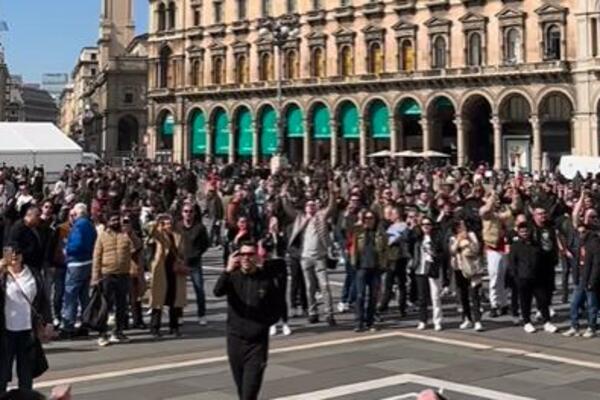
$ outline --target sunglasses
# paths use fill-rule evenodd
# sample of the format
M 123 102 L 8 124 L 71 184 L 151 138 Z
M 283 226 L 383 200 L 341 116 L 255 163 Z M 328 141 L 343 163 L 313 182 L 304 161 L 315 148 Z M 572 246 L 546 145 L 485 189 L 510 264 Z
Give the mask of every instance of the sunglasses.
M 192 210 L 183 210 L 183 213 L 187 214 L 195 212 Z
M 257 253 L 253 252 L 243 252 L 238 254 L 240 255 L 238 256 L 243 257 L 251 257 L 255 255 Z
M 364 218 L 367 220 L 372 220 L 375 218 L 372 216 L 365 216 Z
M 432 223 L 422 223 L 422 226 L 432 226 Z

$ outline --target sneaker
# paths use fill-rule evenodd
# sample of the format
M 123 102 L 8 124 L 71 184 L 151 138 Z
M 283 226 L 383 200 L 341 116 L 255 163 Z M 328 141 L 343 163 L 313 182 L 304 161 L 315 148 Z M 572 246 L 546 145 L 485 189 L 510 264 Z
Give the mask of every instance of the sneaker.
M 329 316 L 327 319 L 327 323 L 329 327 L 333 327 L 337 325 L 336 321 L 333 316 Z
M 536 328 L 530 323 L 528 323 L 524 325 L 524 328 L 525 332 L 530 333 L 534 333 L 536 332 Z
M 423 322 L 419 322 L 416 329 L 419 330 L 425 330 L 426 328 L 426 324 Z
M 566 337 L 570 337 L 579 336 L 579 332 L 577 328 L 571 327 L 566 331 L 561 334 Z
M 106 347 L 110 345 L 110 343 L 109 339 L 104 336 L 102 336 L 98 338 L 97 343 L 99 347 Z
M 544 325 L 544 331 L 548 333 L 556 333 L 558 329 L 557 328 L 556 326 L 549 322 L 546 322 Z
M 199 326 L 203 326 L 203 327 L 207 326 L 207 319 L 204 317 L 199 317 L 198 320 L 198 324 Z
M 317 315 L 310 315 L 308 319 L 309 324 L 315 324 L 319 322 L 319 316 Z
M 114 326 L 116 321 L 116 319 L 115 314 L 110 313 L 107 322 L 108 327 L 109 326 Z
M 269 333 L 270 336 L 275 336 L 277 333 L 277 327 L 276 325 L 272 325 L 270 328 Z
M 595 331 L 590 328 L 587 328 L 582 337 L 587 338 L 591 338 L 595 337 L 596 334 Z
M 470 320 L 467 319 L 463 321 L 463 322 L 459 327 L 459 329 L 464 330 L 472 328 L 473 325 Z
M 341 302 L 339 302 L 337 306 L 337 311 L 340 313 L 344 313 L 346 309 L 346 307 L 345 303 Z
M 58 329 L 60 327 L 61 323 L 59 319 L 58 318 L 54 318 L 53 321 L 53 327 L 54 325 L 55 329 Z
M 555 308 L 549 307 L 549 313 L 551 318 L 553 318 L 556 314 L 555 310 L 553 309 Z
M 123 334 L 111 334 L 110 338 L 108 339 L 111 344 L 122 344 L 127 343 L 131 340 L 128 337 Z
M 291 335 L 292 331 L 288 324 L 284 324 L 283 323 L 282 332 L 284 336 L 288 336 Z
M 512 318 L 512 322 L 513 326 L 517 326 L 521 325 L 522 322 L 519 316 L 513 316 Z
M 476 332 L 480 332 L 484 331 L 484 330 L 483 326 L 481 322 L 476 322 L 474 325 L 474 329 Z
M 378 331 L 379 329 L 375 326 L 371 326 L 368 328 L 369 332 L 374 333 Z
M 434 323 L 434 330 L 440 332 L 438 331 L 442 331 L 442 329 L 443 329 L 441 324 L 440 323 L 436 323 L 435 325 Z

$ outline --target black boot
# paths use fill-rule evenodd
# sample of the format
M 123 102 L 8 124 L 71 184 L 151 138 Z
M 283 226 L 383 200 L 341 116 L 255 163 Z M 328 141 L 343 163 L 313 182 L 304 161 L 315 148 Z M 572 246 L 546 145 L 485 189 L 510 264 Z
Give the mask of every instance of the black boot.
M 180 337 L 181 335 L 180 331 L 179 318 L 180 314 L 182 310 L 178 308 L 174 307 L 170 307 L 169 312 L 169 333 L 170 335 L 174 335 L 176 337 Z
M 151 318 L 151 324 L 150 331 L 151 335 L 155 338 L 160 338 L 161 336 L 160 330 L 161 326 L 161 324 L 162 310 L 153 309 L 152 311 Z
M 132 306 L 133 328 L 143 330 L 147 329 L 147 327 L 145 323 L 144 323 L 142 311 L 142 306 L 141 302 L 135 302 L 133 306 Z

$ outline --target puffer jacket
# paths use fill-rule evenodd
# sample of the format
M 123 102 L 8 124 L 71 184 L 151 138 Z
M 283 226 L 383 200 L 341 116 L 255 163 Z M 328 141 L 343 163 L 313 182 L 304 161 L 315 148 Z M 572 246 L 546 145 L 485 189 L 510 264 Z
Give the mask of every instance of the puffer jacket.
M 388 241 L 384 231 L 377 229 L 374 232 L 374 248 L 377 259 L 375 264 L 377 269 L 384 270 L 388 265 L 389 248 L 387 243 Z M 357 227 L 354 231 L 352 238 L 353 243 L 350 254 L 351 264 L 357 268 L 360 268 L 361 261 L 361 257 L 364 253 L 365 244 L 368 231 L 363 227 Z
M 133 244 L 129 236 L 125 233 L 108 230 L 104 230 L 101 234 L 96 242 L 93 257 L 93 280 L 100 275 L 124 275 L 130 273 L 133 249 Z

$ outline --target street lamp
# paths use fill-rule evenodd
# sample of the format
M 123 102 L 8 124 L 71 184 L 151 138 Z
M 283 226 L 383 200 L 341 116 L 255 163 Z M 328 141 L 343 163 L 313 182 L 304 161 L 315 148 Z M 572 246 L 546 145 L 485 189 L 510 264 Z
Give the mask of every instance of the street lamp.
M 283 100 L 282 90 L 283 74 L 283 47 L 287 41 L 296 37 L 299 33 L 299 23 L 296 17 L 290 16 L 277 19 L 267 19 L 262 25 L 259 31 L 260 36 L 272 35 L 273 44 L 277 52 L 277 66 L 278 70 L 277 79 L 277 105 L 278 109 L 277 130 L 277 144 L 276 153 L 272 160 L 272 166 L 277 169 L 283 166 L 287 163 L 284 153 L 284 141 L 285 137 L 283 127 L 283 118 L 282 114 Z

